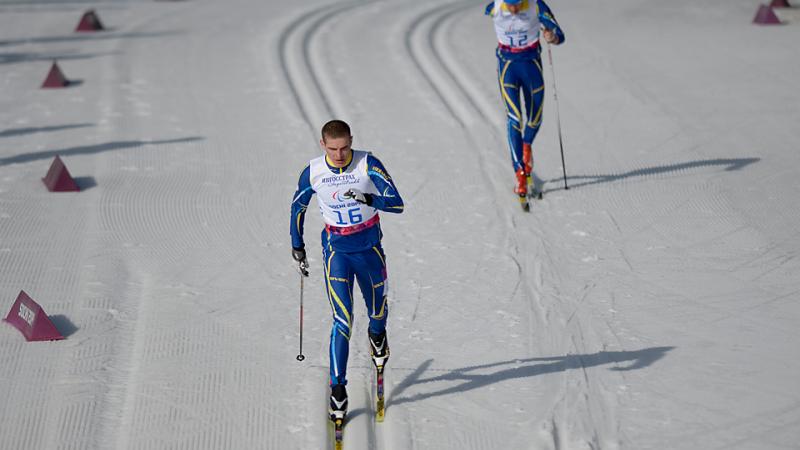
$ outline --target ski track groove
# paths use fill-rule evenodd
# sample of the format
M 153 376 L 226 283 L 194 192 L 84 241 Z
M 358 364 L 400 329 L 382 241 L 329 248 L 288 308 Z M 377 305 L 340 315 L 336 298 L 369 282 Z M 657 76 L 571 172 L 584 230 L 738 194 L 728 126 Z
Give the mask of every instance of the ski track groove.
M 459 120 L 457 113 L 452 107 L 443 94 L 440 88 L 425 68 L 425 55 L 418 49 L 414 39 L 417 33 L 417 29 L 434 14 L 438 14 L 443 11 L 447 10 L 454 5 L 449 3 L 424 11 L 413 19 L 410 26 L 406 31 L 404 41 L 406 51 L 418 72 L 422 74 L 426 82 L 439 100 L 439 103 L 448 111 L 449 115 L 457 121 Z M 463 122 L 459 122 L 460 127 L 464 126 Z
M 327 94 L 321 84 L 310 55 L 311 49 L 311 42 L 321 23 L 364 3 L 359 1 L 342 4 L 334 4 L 309 12 L 303 12 L 285 28 L 278 43 L 281 69 L 293 98 L 300 112 L 312 135 L 316 136 L 316 129 L 323 123 L 327 121 L 324 117 L 330 117 L 334 114 Z M 291 55 L 301 55 L 298 62 Z
M 444 19 L 471 5 L 459 3 L 449 3 L 432 9 L 425 11 L 412 22 L 411 26 L 407 29 L 405 41 L 407 51 L 416 68 L 423 76 L 429 85 L 464 133 L 470 136 L 473 142 L 482 142 L 475 129 L 471 126 L 474 121 L 459 108 L 460 98 L 469 96 L 457 81 L 455 88 L 450 88 L 448 81 L 454 71 L 446 68 L 435 43 L 435 37 L 440 29 Z M 480 177 L 489 192 L 493 192 L 497 195 L 502 189 L 497 186 L 492 177 Z M 503 208 L 495 201 L 495 207 L 499 215 L 504 218 L 507 225 L 514 224 L 507 208 Z M 481 167 L 488 167 L 492 166 L 486 159 L 481 150 L 472 145 L 470 147 L 475 153 Z M 511 235 L 507 227 L 498 228 L 507 244 Z M 425 68 L 428 67 L 438 67 L 439 71 Z M 420 27 L 424 30 L 419 32 Z M 510 193 L 508 197 L 513 198 Z

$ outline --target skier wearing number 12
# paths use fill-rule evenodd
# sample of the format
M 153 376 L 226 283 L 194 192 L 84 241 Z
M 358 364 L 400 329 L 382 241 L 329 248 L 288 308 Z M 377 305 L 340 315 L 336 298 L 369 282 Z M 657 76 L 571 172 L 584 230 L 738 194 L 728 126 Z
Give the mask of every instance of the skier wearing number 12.
M 390 176 L 381 162 L 369 152 L 351 149 L 352 137 L 349 125 L 341 120 L 332 120 L 322 127 L 320 144 L 325 154 L 310 161 L 301 174 L 291 207 L 291 226 L 292 254 L 302 270 L 308 267 L 303 237 L 304 217 L 312 195 L 317 193 L 317 202 L 325 225 L 322 234 L 324 280 L 333 318 L 330 342 L 330 418 L 337 428 L 337 440 L 341 440 L 341 430 L 347 410 L 346 372 L 353 319 L 353 281 L 357 280 L 369 314 L 368 336 L 373 360 L 378 374 L 378 420 L 382 420 L 383 408 L 383 368 L 389 356 L 389 348 L 386 336 L 386 326 L 388 311 L 386 258 L 381 245 L 382 234 L 377 210 L 393 213 L 401 213 L 405 205 Z
M 532 145 L 541 124 L 544 93 L 544 83 L 542 71 L 540 35 L 550 44 L 559 44 L 564 42 L 565 36 L 547 4 L 542 0 L 496 0 L 486 6 L 485 13 L 493 18 L 498 44 L 496 51 L 498 63 L 498 79 L 507 114 L 508 139 L 516 180 L 514 191 L 519 196 L 524 209 L 527 205 L 528 186 L 532 183 L 531 173 L 533 168 Z M 525 111 L 520 101 L 520 90 L 524 98 Z

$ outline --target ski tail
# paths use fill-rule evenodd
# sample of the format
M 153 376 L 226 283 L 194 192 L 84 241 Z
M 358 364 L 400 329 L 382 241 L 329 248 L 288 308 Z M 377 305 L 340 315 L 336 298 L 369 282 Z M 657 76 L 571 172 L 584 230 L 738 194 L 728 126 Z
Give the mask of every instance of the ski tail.
M 384 386 L 384 370 L 383 366 L 376 368 L 376 421 L 380 423 L 384 421 L 385 413 Z
M 334 450 L 343 450 L 343 437 L 344 423 L 344 419 L 331 419 L 330 424 L 331 424 L 333 441 L 332 442 Z
M 527 194 L 518 194 L 518 197 L 520 205 L 523 210 L 523 211 L 528 212 L 530 209 L 530 205 L 527 196 Z

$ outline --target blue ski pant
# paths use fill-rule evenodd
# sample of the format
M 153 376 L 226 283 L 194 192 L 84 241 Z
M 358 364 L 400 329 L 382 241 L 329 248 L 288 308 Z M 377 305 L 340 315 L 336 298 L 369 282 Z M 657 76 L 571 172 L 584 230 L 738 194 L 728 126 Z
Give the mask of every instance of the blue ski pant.
M 496 54 L 498 61 L 498 79 L 502 97 L 506 108 L 508 144 L 510 149 L 513 167 L 515 172 L 524 166 L 522 157 L 523 153 L 522 142 L 532 144 L 540 128 L 544 95 L 544 84 L 541 59 L 538 49 L 535 51 L 516 54 L 509 54 L 498 49 Z M 521 102 L 521 93 L 524 100 L 524 106 Z
M 353 322 L 353 283 L 357 281 L 366 304 L 369 320 L 369 333 L 379 334 L 385 331 L 388 312 L 387 294 L 387 273 L 383 249 L 379 245 L 367 250 L 353 253 L 338 252 L 327 246 L 323 247 L 324 272 L 327 294 L 333 317 L 333 323 L 330 339 L 330 384 L 346 384 L 346 371 L 349 352 L 349 343 Z

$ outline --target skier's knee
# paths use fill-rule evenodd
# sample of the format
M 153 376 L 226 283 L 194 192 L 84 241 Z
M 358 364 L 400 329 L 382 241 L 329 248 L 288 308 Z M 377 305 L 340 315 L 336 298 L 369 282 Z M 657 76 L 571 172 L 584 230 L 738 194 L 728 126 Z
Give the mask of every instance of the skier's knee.
M 350 327 L 346 325 L 343 324 L 337 320 L 337 321 L 334 322 L 334 327 L 333 325 L 334 330 L 334 334 L 338 334 L 342 336 L 349 341 L 350 337 Z

